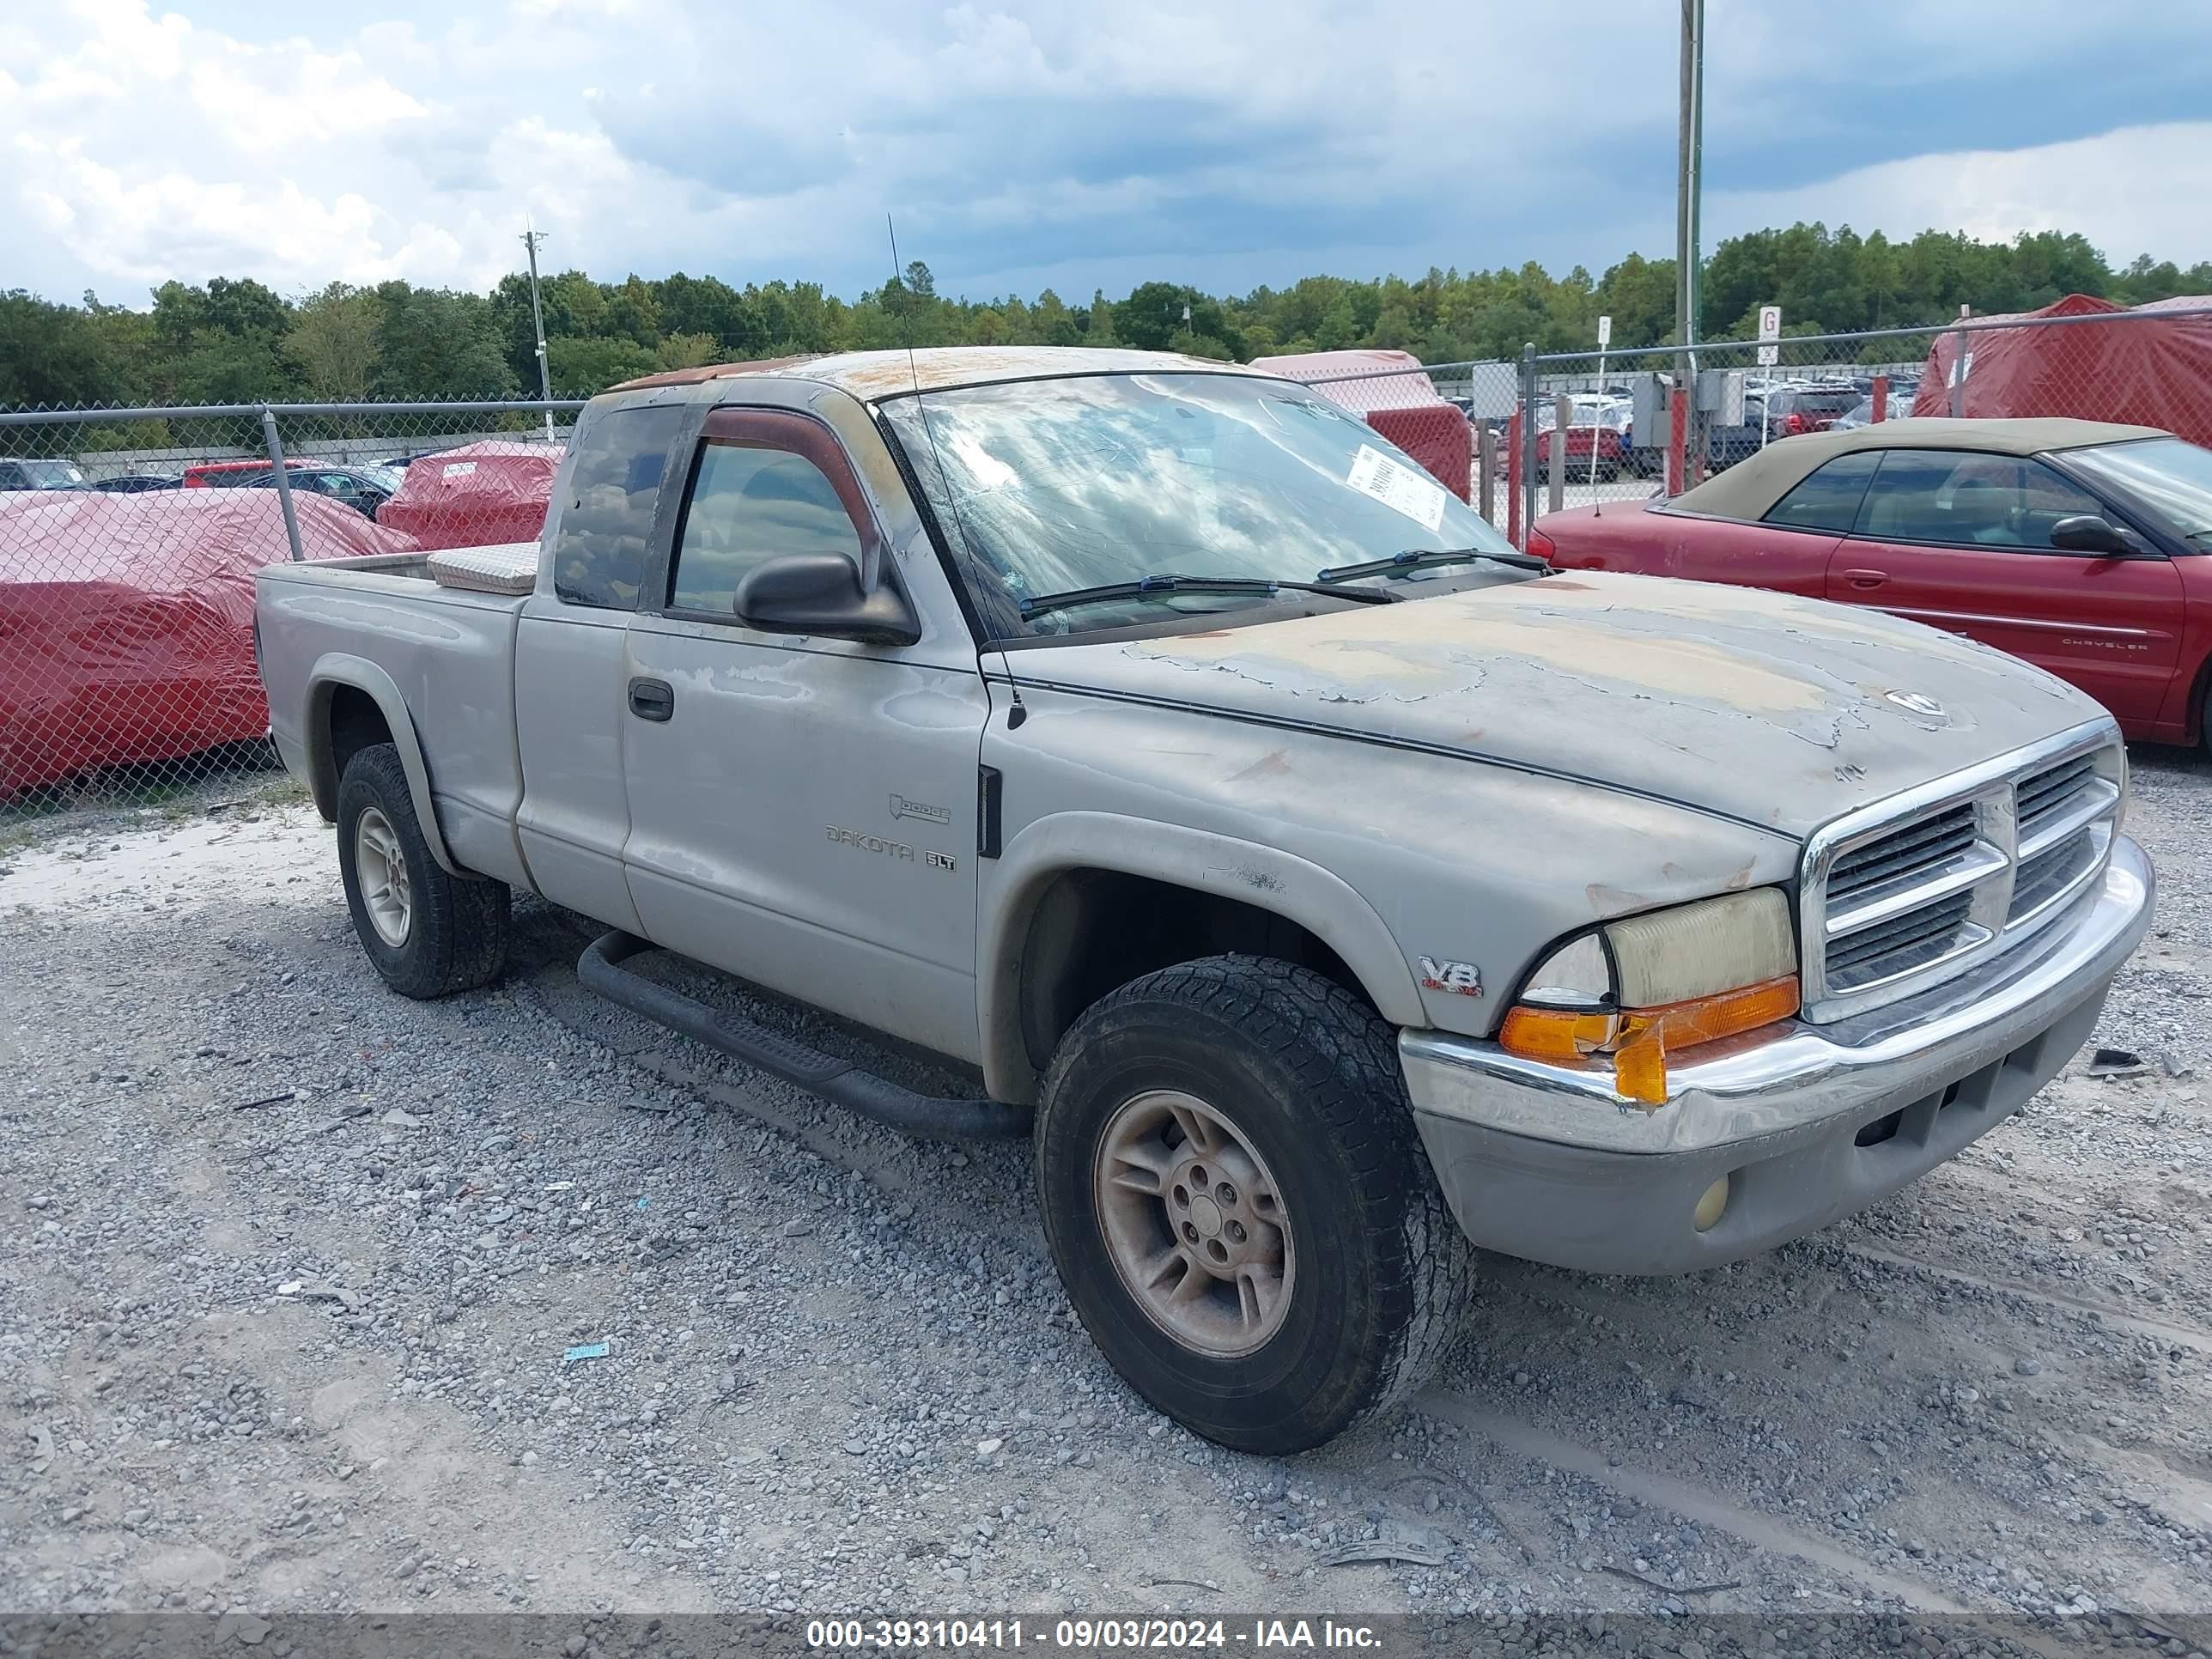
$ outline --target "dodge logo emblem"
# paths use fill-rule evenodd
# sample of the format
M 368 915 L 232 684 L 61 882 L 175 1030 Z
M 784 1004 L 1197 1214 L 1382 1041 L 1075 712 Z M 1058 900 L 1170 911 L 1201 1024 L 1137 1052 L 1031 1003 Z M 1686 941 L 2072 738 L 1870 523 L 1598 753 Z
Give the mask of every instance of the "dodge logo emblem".
M 1945 712 L 1940 702 L 1923 694 L 1910 691 L 1889 690 L 1883 694 L 1886 700 L 1912 713 L 1933 718 L 1942 717 Z

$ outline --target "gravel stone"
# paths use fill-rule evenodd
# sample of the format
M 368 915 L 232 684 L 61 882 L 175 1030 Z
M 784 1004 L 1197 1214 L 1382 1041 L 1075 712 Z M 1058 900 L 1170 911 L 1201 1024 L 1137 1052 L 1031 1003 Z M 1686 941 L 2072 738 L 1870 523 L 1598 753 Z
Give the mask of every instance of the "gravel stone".
M 2212 774 L 2196 758 L 2139 749 L 2130 823 L 2162 870 L 2156 930 L 2118 981 L 2091 1043 L 2161 1057 L 2142 1075 L 2089 1080 L 2082 1056 L 2023 1114 L 1866 1214 L 1740 1267 L 1678 1279 L 1600 1279 L 1488 1257 L 1463 1346 L 1415 1408 L 1298 1459 L 1247 1459 L 1168 1425 L 1113 1375 L 1071 1314 L 1039 1238 L 1025 1147 L 937 1147 L 863 1121 L 598 1002 L 572 972 L 588 935 L 547 906 L 518 902 L 513 970 L 487 990 L 422 1004 L 388 994 L 353 939 L 325 826 L 306 808 L 183 820 L 149 814 L 92 836 L 60 814 L 0 873 L 3 1212 L 25 1218 L 0 1267 L 1 1538 L 10 1608 L 51 1613 L 160 1608 L 270 1620 L 280 1651 L 295 1613 L 544 1612 L 568 1659 L 610 1642 L 602 1614 L 699 1613 L 788 1622 L 848 1607 L 1081 1613 L 1443 1610 L 1478 1621 L 1477 1651 L 1947 1652 L 1913 1612 L 1945 1602 L 2083 1625 L 2117 1650 L 2142 1638 L 2109 1611 L 2148 1596 L 2201 1613 L 2212 1541 L 2191 1472 L 2212 1466 L 2212 1138 L 2201 1073 L 2212 1050 Z M 648 969 L 931 1094 L 966 1093 L 974 1081 L 677 963 Z M 1431 1544 L 1445 1565 L 1320 1565 L 1327 1551 L 1389 1535 Z M 605 1340 L 607 1357 L 564 1365 L 567 1348 Z

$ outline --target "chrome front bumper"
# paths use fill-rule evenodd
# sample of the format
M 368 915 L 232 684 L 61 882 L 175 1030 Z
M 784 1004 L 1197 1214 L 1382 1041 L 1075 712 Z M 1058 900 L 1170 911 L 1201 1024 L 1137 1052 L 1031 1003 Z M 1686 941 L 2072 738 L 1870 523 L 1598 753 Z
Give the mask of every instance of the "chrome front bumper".
M 2154 876 L 2140 848 L 2116 837 L 2100 886 L 2029 943 L 1923 995 L 1824 1026 L 1799 1022 L 1729 1041 L 1690 1063 L 1669 1065 L 1668 1103 L 1654 1108 L 1620 1098 L 1608 1068 L 1551 1066 L 1506 1054 L 1492 1043 L 1422 1030 L 1401 1034 L 1401 1064 L 1419 1125 L 1446 1195 L 1476 1243 L 1536 1260 L 1607 1272 L 1672 1272 L 1740 1258 L 1850 1213 L 1919 1176 L 2023 1106 L 2086 1040 L 2114 975 L 2150 925 Z M 1701 1233 L 1690 1220 L 1698 1198 L 1723 1174 L 1732 1192 L 1719 1222 Z

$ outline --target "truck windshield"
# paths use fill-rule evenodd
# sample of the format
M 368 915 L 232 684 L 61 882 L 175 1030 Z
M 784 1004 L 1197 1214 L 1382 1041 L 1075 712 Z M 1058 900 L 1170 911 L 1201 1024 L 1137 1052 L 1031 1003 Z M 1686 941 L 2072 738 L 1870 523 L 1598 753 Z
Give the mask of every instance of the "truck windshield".
M 1272 380 L 1201 373 L 1085 376 L 972 387 L 889 401 L 886 414 L 929 494 L 946 534 L 963 543 L 993 632 L 1002 636 L 1066 632 L 1285 602 L 1264 592 L 1182 592 L 1129 610 L 1095 605 L 1022 617 L 1022 602 L 1158 574 L 1310 583 L 1320 572 L 1417 552 L 1459 549 L 1511 552 L 1510 543 L 1415 462 L 1358 418 L 1299 386 Z M 1498 566 L 1406 568 L 1370 580 L 1405 583 L 1408 598 L 1425 581 L 1516 579 Z

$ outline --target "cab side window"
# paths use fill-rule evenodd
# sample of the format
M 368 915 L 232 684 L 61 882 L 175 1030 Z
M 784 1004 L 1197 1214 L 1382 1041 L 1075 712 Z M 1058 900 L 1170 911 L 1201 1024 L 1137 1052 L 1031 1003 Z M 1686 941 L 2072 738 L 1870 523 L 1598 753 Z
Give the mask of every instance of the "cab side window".
M 669 448 L 675 438 L 684 411 L 678 405 L 610 410 L 579 436 L 576 463 L 566 483 L 553 557 L 556 593 L 562 601 L 580 606 L 634 610 Z
M 836 554 L 860 564 L 863 556 L 860 536 L 831 481 L 811 460 L 789 451 L 709 438 L 702 448 L 671 574 L 668 608 L 731 620 L 735 593 L 744 576 L 763 562 L 792 555 Z
M 1848 532 L 1859 514 L 1861 503 L 1881 457 L 1872 451 L 1841 455 L 1826 463 L 1800 482 L 1767 513 L 1763 522 L 1786 527 Z
M 1862 507 L 1856 533 L 1870 539 L 2032 550 L 2050 550 L 2051 526 L 2064 518 L 2104 512 L 2096 500 L 2037 459 L 1973 452 L 1896 450 L 1885 453 Z

